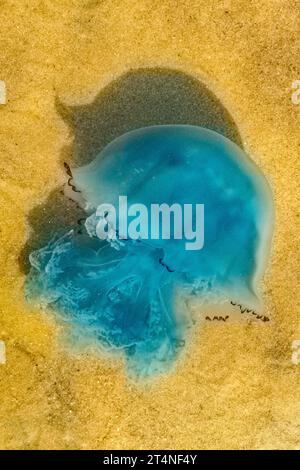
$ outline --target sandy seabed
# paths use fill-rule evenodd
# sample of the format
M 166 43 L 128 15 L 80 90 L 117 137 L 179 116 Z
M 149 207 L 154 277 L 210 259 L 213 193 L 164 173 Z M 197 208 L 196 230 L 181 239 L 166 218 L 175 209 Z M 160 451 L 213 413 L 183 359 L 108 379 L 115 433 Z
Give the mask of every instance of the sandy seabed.
M 11 449 L 85 448 L 106 449 L 190 449 L 257 449 L 280 448 L 300 449 L 300 366 L 292 362 L 292 342 L 300 338 L 299 241 L 300 106 L 291 103 L 292 82 L 300 78 L 300 3 L 295 0 L 111 0 L 14 0 L 0 1 L 0 77 L 7 85 L 7 104 L 0 106 L 0 339 L 6 343 L 7 362 L 0 366 L 0 448 Z M 274 193 L 276 220 L 271 259 L 265 278 L 263 293 L 269 322 L 204 322 L 198 330 L 174 372 L 153 383 L 137 386 L 125 378 L 123 364 L 89 354 L 75 355 L 62 347 L 62 328 L 53 318 L 25 304 L 23 295 L 28 239 L 39 245 L 42 237 L 35 241 L 32 233 L 44 233 L 51 230 L 60 202 L 59 189 L 66 179 L 62 160 L 71 157 L 73 130 L 62 117 L 61 105 L 86 107 L 101 93 L 98 120 L 102 127 L 103 145 L 119 133 L 135 127 L 172 119 L 181 123 L 188 117 L 193 123 L 204 122 L 195 103 L 198 98 L 195 82 L 200 80 L 213 91 L 230 114 L 239 134 L 232 123 L 226 127 L 230 136 L 244 147 L 267 177 Z M 68 205 L 60 216 L 63 224 L 74 216 L 72 207 Z M 175 94 L 180 87 L 181 99 Z M 213 114 L 209 106 L 207 116 Z

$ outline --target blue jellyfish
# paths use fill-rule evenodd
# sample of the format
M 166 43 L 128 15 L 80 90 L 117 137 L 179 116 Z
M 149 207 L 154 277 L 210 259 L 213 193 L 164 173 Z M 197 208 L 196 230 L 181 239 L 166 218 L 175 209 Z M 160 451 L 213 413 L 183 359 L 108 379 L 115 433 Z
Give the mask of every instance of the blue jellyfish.
M 232 142 L 213 131 L 194 126 L 172 125 L 147 127 L 130 132 L 114 140 L 89 164 L 72 170 L 75 193 L 71 194 L 86 210 L 85 231 L 80 234 L 74 229 L 52 240 L 49 244 L 30 255 L 31 270 L 26 283 L 27 297 L 51 308 L 91 342 L 108 351 L 123 354 L 129 373 L 138 376 L 149 376 L 166 371 L 174 362 L 185 341 L 189 324 L 188 303 L 181 299 L 197 298 L 201 302 L 235 300 L 250 308 L 257 308 L 260 304 L 259 287 L 268 257 L 273 223 L 273 208 L 271 191 L 263 175 L 246 154 Z

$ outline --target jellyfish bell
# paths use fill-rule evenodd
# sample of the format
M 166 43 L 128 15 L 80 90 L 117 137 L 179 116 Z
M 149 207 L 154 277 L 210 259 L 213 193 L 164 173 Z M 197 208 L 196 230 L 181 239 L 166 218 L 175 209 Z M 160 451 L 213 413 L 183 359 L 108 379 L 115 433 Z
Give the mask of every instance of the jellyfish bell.
M 225 300 L 234 299 L 253 309 L 262 309 L 262 304 L 259 289 L 268 258 L 274 218 L 271 189 L 261 171 L 247 155 L 236 145 L 226 138 L 210 130 L 193 126 L 171 125 L 169 126 L 153 126 L 132 131 L 114 140 L 88 165 L 73 170 L 74 183 L 91 209 L 96 211 L 98 206 L 104 203 L 108 203 L 119 209 L 119 195 L 127 195 L 128 205 L 143 204 L 151 211 L 152 204 L 182 205 L 204 205 L 204 246 L 198 250 L 186 250 L 186 239 L 153 239 L 149 230 L 148 239 L 151 244 L 162 247 L 164 251 L 164 262 L 171 270 L 182 273 L 195 285 L 200 282 L 210 284 L 211 288 L 202 293 L 202 300 L 215 294 L 222 295 Z M 117 227 L 121 220 L 117 220 Z

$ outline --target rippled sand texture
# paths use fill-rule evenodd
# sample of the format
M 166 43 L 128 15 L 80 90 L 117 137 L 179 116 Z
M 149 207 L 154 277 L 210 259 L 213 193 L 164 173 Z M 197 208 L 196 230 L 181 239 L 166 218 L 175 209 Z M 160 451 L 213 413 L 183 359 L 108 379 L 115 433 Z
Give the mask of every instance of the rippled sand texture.
M 120 0 L 116 1 L 77 0 L 21 1 L 0 1 L 1 33 L 0 80 L 6 80 L 8 103 L 0 106 L 0 210 L 1 216 L 0 237 L 0 339 L 6 343 L 6 364 L 0 364 L 0 448 L 300 448 L 300 365 L 292 364 L 292 342 L 300 337 L 299 250 L 299 187 L 300 107 L 291 102 L 291 83 L 299 78 L 300 4 L 291 0 L 231 1 Z M 131 126 L 153 124 L 163 112 L 162 123 L 171 115 L 178 115 L 178 123 L 184 123 L 188 109 L 190 123 L 199 124 L 199 114 L 189 79 L 182 83 L 179 103 L 176 97 L 176 86 L 164 88 L 156 73 L 149 99 L 149 82 L 142 73 L 136 90 L 135 81 L 110 112 L 110 95 L 118 92 L 109 85 L 129 70 L 166 67 L 173 83 L 178 83 L 175 70 L 204 81 L 218 96 L 237 125 L 243 146 L 268 177 L 274 191 L 276 206 L 276 226 L 271 265 L 266 276 L 264 297 L 270 322 L 204 321 L 175 373 L 151 385 L 136 386 L 125 379 L 122 365 L 87 354 L 77 356 L 63 351 L 61 328 L 53 319 L 24 304 L 23 286 L 26 269 L 26 247 L 33 231 L 42 234 L 31 245 L 40 246 L 55 224 L 68 226 L 78 215 L 70 201 L 65 212 L 54 218 L 62 202 L 59 187 L 66 180 L 62 161 L 69 158 L 73 132 L 62 118 L 61 103 L 80 106 L 88 104 L 106 87 L 101 118 L 105 136 L 101 145 L 115 136 L 112 128 L 124 133 L 130 120 Z M 232 122 L 232 139 L 240 141 Z

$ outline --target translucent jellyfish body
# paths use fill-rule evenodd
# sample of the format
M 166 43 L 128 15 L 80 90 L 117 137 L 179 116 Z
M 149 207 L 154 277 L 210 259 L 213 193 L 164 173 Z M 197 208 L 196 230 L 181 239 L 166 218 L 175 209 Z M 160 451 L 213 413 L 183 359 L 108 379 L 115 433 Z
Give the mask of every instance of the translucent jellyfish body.
M 128 369 L 132 374 L 145 376 L 165 371 L 173 363 L 186 336 L 186 330 L 189 324 L 188 303 L 179 300 L 195 297 L 201 302 L 234 300 L 250 308 L 256 308 L 260 303 L 258 290 L 268 257 L 273 221 L 273 210 L 271 193 L 264 176 L 244 152 L 223 136 L 203 128 L 177 125 L 148 127 L 125 134 L 108 145 L 90 164 L 73 170 L 74 184 L 87 214 L 85 223 L 86 233 L 80 235 L 73 230 L 32 254 L 30 260 L 32 267 L 26 286 L 27 296 L 51 307 L 74 327 L 93 342 L 110 351 L 120 351 L 125 357 Z M 162 210 L 154 219 L 163 204 L 169 219 L 168 231 L 164 231 Z M 106 240 L 99 237 L 99 225 L 104 233 L 110 233 Z M 120 207 L 120 201 L 126 199 L 126 210 Z M 131 222 L 136 231 L 129 231 Z M 99 207 L 106 207 L 107 211 L 99 211 Z M 115 208 L 114 214 L 110 214 L 110 208 Z M 178 211 L 175 219 L 175 206 Z

